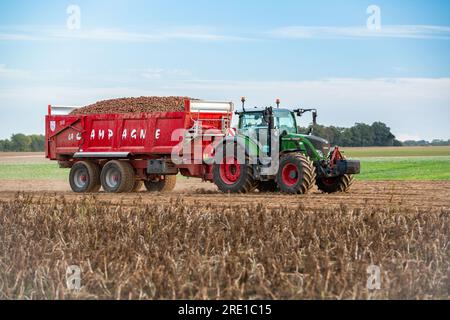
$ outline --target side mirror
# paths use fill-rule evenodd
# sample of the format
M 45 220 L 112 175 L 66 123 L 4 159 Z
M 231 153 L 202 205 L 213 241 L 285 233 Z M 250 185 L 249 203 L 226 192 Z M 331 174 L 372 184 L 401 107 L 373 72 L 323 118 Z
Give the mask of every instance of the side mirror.
M 266 123 L 269 123 L 270 120 L 270 116 L 271 114 L 269 109 L 265 109 L 267 110 L 264 110 L 263 114 L 263 118 Z
M 317 116 L 317 111 L 314 111 L 313 114 L 313 125 L 316 126 L 317 124 L 317 120 L 318 114 Z

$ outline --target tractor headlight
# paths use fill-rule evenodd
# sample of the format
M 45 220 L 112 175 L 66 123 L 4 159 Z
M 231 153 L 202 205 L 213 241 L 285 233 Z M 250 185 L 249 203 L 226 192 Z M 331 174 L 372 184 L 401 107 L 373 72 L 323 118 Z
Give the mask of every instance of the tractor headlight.
M 323 146 L 323 155 L 329 156 L 328 155 L 329 153 L 331 148 L 329 144 L 327 144 Z
M 318 154 L 322 159 L 324 156 L 323 152 L 320 150 L 316 150 Z

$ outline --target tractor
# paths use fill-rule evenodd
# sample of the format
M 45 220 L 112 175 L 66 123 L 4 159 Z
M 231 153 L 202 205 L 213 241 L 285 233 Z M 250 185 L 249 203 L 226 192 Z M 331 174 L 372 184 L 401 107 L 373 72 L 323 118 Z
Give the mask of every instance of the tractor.
M 214 182 L 220 190 L 226 193 L 248 193 L 257 189 L 261 192 L 280 192 L 288 194 L 307 194 L 316 185 L 319 190 L 325 193 L 348 192 L 354 180 L 353 175 L 360 173 L 360 161 L 346 159 L 338 146 L 331 147 L 327 140 L 313 135 L 313 130 L 317 122 L 318 113 L 316 109 L 299 109 L 293 110 L 280 108 L 280 99 L 276 100 L 277 108 L 270 107 L 245 110 L 245 98 L 242 98 L 242 111 L 236 111 L 239 121 L 236 135 L 226 137 L 216 146 L 217 154 L 213 168 Z M 312 112 L 313 124 L 310 128 L 308 133 L 301 133 L 297 122 L 306 112 Z

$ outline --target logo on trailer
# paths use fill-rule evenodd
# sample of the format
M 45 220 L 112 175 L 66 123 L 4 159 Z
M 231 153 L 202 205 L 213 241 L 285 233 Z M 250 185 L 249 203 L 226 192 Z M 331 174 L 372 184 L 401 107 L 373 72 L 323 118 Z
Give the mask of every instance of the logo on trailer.
M 56 121 L 50 121 L 50 129 L 53 133 L 56 129 Z
M 121 135 L 122 140 L 130 139 L 135 140 L 145 140 L 146 136 L 146 130 L 144 129 L 136 129 L 124 128 Z M 92 129 L 91 133 L 90 134 L 90 140 L 111 140 L 114 136 L 114 131 L 111 129 Z

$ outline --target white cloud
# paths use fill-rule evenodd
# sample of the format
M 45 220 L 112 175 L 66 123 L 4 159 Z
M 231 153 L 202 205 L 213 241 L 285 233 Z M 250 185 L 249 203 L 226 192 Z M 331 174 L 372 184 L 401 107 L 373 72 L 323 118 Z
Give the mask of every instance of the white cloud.
M 191 72 L 187 70 L 183 69 L 172 69 L 154 68 L 150 68 L 145 70 L 143 70 L 145 71 L 141 74 L 143 78 L 150 80 L 160 80 L 166 78 L 177 79 L 181 78 L 185 78 L 191 75 Z
M 33 35 L 24 34 L 14 33 L 0 33 L 0 41 L 35 41 L 44 40 L 43 38 Z
M 448 103 L 450 106 L 450 78 L 378 78 L 374 79 L 333 78 L 329 79 L 304 81 L 231 81 L 201 80 L 171 85 L 174 89 L 183 88 L 194 90 L 230 92 L 234 91 L 243 93 L 250 93 L 257 97 L 264 97 L 259 99 L 269 103 L 277 96 L 286 97 L 286 103 L 296 103 L 317 104 L 339 106 L 359 106 L 363 108 L 369 106 L 380 106 L 393 105 L 406 107 L 411 105 L 439 102 L 439 104 Z
M 210 28 L 202 27 L 194 27 L 190 26 L 161 29 L 134 31 L 111 28 L 101 28 L 91 29 L 83 28 L 79 30 L 70 30 L 63 27 L 21 26 L 19 27 L 0 28 L 0 41 L 40 41 L 63 40 L 82 40 L 103 41 L 124 42 L 143 43 L 174 40 L 203 41 L 207 42 L 216 41 L 234 41 L 251 40 L 248 38 L 238 36 L 222 34 Z
M 8 68 L 5 64 L 0 64 L 0 80 L 5 79 L 9 80 L 24 79 L 29 79 L 31 78 L 31 74 L 27 71 L 19 69 Z
M 292 26 L 279 28 L 269 32 L 269 35 L 277 38 L 298 39 L 346 39 L 369 38 L 400 38 L 423 39 L 435 39 L 450 40 L 450 27 L 446 26 L 414 25 L 388 25 L 382 26 L 381 30 L 370 30 L 364 26 L 343 27 L 331 26 Z
M 11 129 L 7 126 L 13 126 L 15 131 L 33 130 L 38 133 L 42 128 L 42 116 L 46 113 L 46 104 L 65 105 L 85 105 L 101 99 L 129 96 L 154 95 L 183 95 L 212 100 L 234 101 L 237 108 L 240 108 L 240 96 L 247 96 L 247 107 L 274 105 L 275 98 L 281 98 L 283 107 L 314 107 L 319 109 L 319 122 L 327 125 L 350 126 L 357 122 L 371 123 L 375 121 L 386 122 L 400 139 L 414 138 L 419 139 L 450 138 L 450 129 L 447 124 L 450 117 L 450 78 L 400 78 L 360 79 L 344 78 L 309 81 L 232 81 L 210 80 L 176 80 L 164 77 L 150 84 L 135 77 L 134 81 L 121 86 L 108 85 L 103 87 L 88 86 L 28 85 L 11 88 L 0 87 L 0 118 L 7 119 L 0 135 L 9 136 Z M 303 118 L 304 124 L 308 124 L 311 118 Z M 156 69 L 156 74 L 161 70 L 164 75 L 165 69 Z
M 214 29 L 209 27 L 187 26 L 171 27 L 164 29 L 141 30 L 135 31 L 112 28 L 82 28 L 78 30 L 70 30 L 64 27 L 48 26 L 28 26 L 0 27 L 0 41 L 40 41 L 63 40 L 85 40 L 142 43 L 177 40 L 216 42 L 221 41 L 248 41 L 263 40 L 269 38 L 298 39 L 347 39 L 370 38 L 398 38 L 421 39 L 433 39 L 450 40 L 450 26 L 418 25 L 387 25 L 378 30 L 370 30 L 365 26 L 351 26 L 347 27 L 329 26 L 287 26 L 259 33 L 252 33 L 252 37 L 242 36 L 243 30 L 239 30 L 239 34 L 234 29 L 234 34 L 218 32 Z
M 450 117 L 450 78 L 399 78 L 365 79 L 340 78 L 309 81 L 207 81 L 203 80 L 176 84 L 169 84 L 166 88 L 174 92 L 211 99 L 234 100 L 240 109 L 239 96 L 247 96 L 247 107 L 275 105 L 276 97 L 281 98 L 283 107 L 295 108 L 302 107 L 306 108 L 313 107 L 319 109 L 320 122 L 327 125 L 350 126 L 357 122 L 371 123 L 375 121 L 383 121 L 393 129 L 394 134 L 416 130 L 419 126 L 421 138 L 432 139 L 438 137 L 446 138 L 450 136 L 450 129 L 447 122 Z

